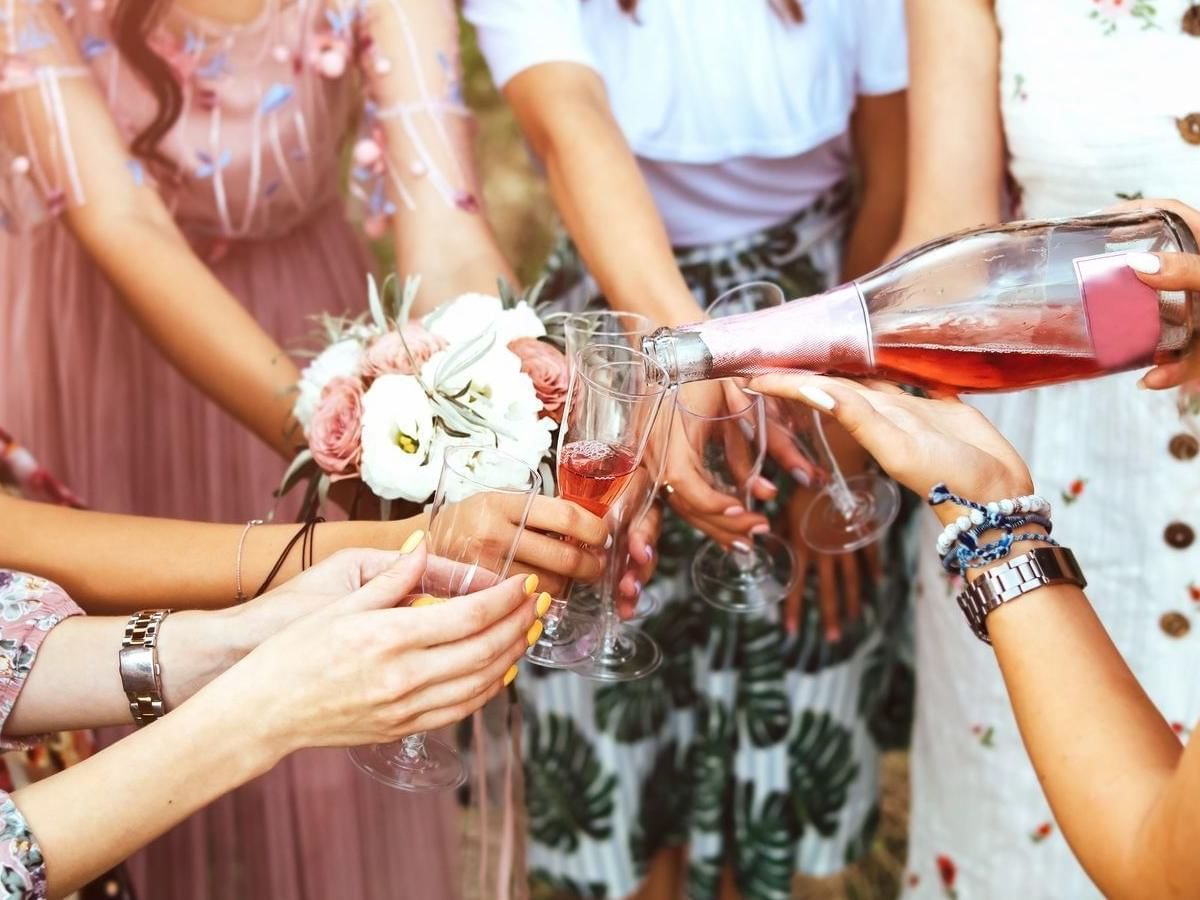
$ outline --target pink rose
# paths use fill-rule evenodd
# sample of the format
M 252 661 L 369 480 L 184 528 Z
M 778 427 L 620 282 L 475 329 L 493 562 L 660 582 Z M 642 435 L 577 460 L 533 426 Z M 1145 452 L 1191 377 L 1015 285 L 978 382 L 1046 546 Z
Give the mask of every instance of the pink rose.
M 522 371 L 529 376 L 533 383 L 537 397 L 542 403 L 545 411 L 555 422 L 560 422 L 569 385 L 568 367 L 566 357 L 552 345 L 534 338 L 525 337 L 513 340 L 507 347 L 521 360 Z
M 323 471 L 334 476 L 350 476 L 356 474 L 361 456 L 362 388 L 357 378 L 335 377 L 324 388 L 310 424 L 308 443 L 314 459 Z
M 429 332 L 419 324 L 411 322 L 402 327 L 401 332 L 389 332 L 375 339 L 366 352 L 366 373 L 369 378 L 385 374 L 416 374 L 418 368 L 435 353 L 447 347 L 444 339 Z

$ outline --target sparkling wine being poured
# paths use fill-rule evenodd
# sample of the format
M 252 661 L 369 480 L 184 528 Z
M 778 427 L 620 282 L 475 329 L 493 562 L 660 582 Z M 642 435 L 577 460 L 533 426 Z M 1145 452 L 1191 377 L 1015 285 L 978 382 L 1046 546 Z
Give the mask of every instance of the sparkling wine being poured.
M 823 294 L 752 313 L 656 332 L 644 341 L 644 350 L 681 382 L 787 369 L 883 378 L 900 383 L 970 392 L 1004 391 L 1071 381 L 1178 359 L 1191 348 L 1197 325 L 1196 294 L 1155 290 L 1142 283 L 1124 261 L 1130 252 L 1197 252 L 1197 242 L 1181 218 L 1164 210 L 1151 209 L 1062 220 L 1029 221 L 967 231 L 929 243 L 859 280 Z

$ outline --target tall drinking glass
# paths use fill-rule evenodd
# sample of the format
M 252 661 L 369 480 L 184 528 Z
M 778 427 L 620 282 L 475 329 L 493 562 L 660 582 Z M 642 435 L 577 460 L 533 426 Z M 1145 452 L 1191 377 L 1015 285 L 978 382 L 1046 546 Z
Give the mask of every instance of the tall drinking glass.
M 713 489 L 729 495 L 731 503 L 750 511 L 753 505 L 752 486 L 760 474 L 766 454 L 766 416 L 763 396 L 745 390 L 736 379 L 720 379 L 721 391 L 714 393 L 701 383 L 680 386 L 677 411 L 689 446 L 696 457 L 696 466 Z M 712 539 L 703 543 L 692 560 L 692 579 L 697 592 L 713 606 L 731 613 L 754 613 L 768 608 L 785 599 L 796 575 L 794 557 L 787 544 L 771 533 L 748 536 L 728 549 Z
M 603 519 L 622 494 L 640 463 L 669 382 L 666 371 L 628 344 L 597 344 L 582 350 L 576 358 L 559 436 L 557 468 L 558 494 Z M 573 668 L 588 661 L 597 650 L 598 633 L 595 618 L 575 616 L 566 599 L 557 597 L 543 619 L 544 633 L 527 655 L 532 662 L 552 668 Z
M 650 319 L 642 314 L 607 309 L 566 314 L 562 319 L 563 341 L 569 372 L 573 370 L 579 352 L 594 344 L 628 345 L 639 350 L 642 339 L 650 333 L 652 326 Z M 568 598 L 574 616 L 602 614 L 601 584 L 574 583 Z M 621 536 L 614 534 L 615 539 Z
M 422 581 L 422 596 L 448 600 L 493 586 L 507 577 L 532 503 L 541 490 L 541 475 L 520 460 L 489 446 L 455 446 L 446 451 L 430 514 L 426 540 L 431 562 Z M 458 753 L 446 743 L 421 732 L 394 742 L 350 749 L 350 754 L 357 767 L 379 781 L 397 789 L 413 792 L 448 790 L 460 786 L 466 779 L 466 769 Z M 499 532 L 480 529 L 480 522 L 517 522 L 509 531 Z
M 894 482 L 876 473 L 864 473 L 848 476 L 844 475 L 828 443 L 820 413 L 801 404 L 782 402 L 771 407 L 784 410 L 783 425 L 794 431 L 805 431 L 811 434 L 818 465 L 830 475 L 827 482 L 808 507 L 801 525 L 802 537 L 811 548 L 823 553 L 839 553 L 857 550 L 877 541 L 895 520 L 900 508 L 900 493 Z M 720 318 L 780 306 L 786 302 L 785 294 L 777 285 L 767 282 L 753 282 L 735 288 L 720 296 L 706 310 L 711 317 Z

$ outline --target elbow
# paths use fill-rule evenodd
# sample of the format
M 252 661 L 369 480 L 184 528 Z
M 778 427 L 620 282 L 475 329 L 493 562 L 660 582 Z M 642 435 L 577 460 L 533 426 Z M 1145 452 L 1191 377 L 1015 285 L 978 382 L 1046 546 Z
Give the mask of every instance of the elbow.
M 603 83 L 595 73 L 572 64 L 545 64 L 522 72 L 506 85 L 503 94 L 516 115 L 528 144 L 538 158 L 548 163 L 582 133 L 594 133 L 595 127 L 610 123 L 616 128 Z

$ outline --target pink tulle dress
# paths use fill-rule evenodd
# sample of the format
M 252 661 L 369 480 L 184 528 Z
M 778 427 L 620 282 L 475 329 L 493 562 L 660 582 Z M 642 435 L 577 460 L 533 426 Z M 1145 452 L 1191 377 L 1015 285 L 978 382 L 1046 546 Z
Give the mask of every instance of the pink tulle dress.
M 154 101 L 115 48 L 110 22 L 117 0 L 0 0 L 0 420 L 97 510 L 239 523 L 267 512 L 284 466 L 280 459 L 179 376 L 138 329 L 61 214 L 74 208 L 156 188 L 193 249 L 281 346 L 295 348 L 312 332 L 315 313 L 362 310 L 368 255 L 344 210 L 342 166 L 354 145 L 350 188 L 365 201 L 368 229 L 378 231 L 418 179 L 449 181 L 427 159 L 421 138 L 440 117 L 462 115 L 457 89 L 456 25 L 450 0 L 387 0 L 350 4 L 268 1 L 257 20 L 237 26 L 212 22 L 172 8 L 151 39 L 183 85 L 183 114 L 160 148 L 179 165 L 180 179 L 158 180 L 125 148 L 153 114 Z M 305 898 L 450 898 L 459 895 L 454 796 L 418 797 L 381 787 L 355 770 L 343 750 L 304 752 L 170 832 L 131 862 L 142 900 L 287 900 Z M 389 115 L 413 134 L 401 165 L 379 139 Z M 420 28 L 436 12 L 442 44 L 430 47 Z M 390 106 L 373 100 L 388 79 Z M 188 284 L 163 284 L 163 291 L 188 291 Z M 373 33 L 383 18 L 387 34 Z

